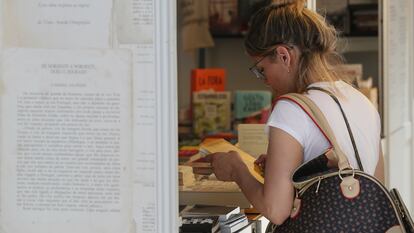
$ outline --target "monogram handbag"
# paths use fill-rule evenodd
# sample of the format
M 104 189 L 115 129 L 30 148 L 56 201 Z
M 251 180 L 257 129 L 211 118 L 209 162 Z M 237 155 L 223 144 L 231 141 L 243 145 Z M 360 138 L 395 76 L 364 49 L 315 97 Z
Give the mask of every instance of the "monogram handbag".
M 299 94 L 292 94 L 284 95 L 279 99 L 287 99 L 296 103 L 307 113 L 330 143 L 331 148 L 323 154 L 297 168 L 292 176 L 292 180 L 296 193 L 290 218 L 280 225 L 269 224 L 265 232 L 280 233 L 315 233 L 319 232 L 334 233 L 413 233 L 412 220 L 396 190 L 390 192 L 374 177 L 364 172 L 348 121 L 337 98 L 329 92 L 320 88 L 311 88 L 325 92 L 331 96 L 339 106 L 346 124 L 355 153 L 359 169 L 354 169 L 350 164 L 346 156 L 341 150 L 327 121 L 317 106 L 306 96 Z

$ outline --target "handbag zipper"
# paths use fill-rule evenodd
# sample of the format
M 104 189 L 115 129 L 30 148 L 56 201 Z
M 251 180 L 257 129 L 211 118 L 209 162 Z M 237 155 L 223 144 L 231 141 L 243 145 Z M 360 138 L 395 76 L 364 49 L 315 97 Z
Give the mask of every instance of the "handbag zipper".
M 317 187 L 315 193 L 317 194 L 319 190 L 320 185 L 323 178 L 320 176 L 318 178 L 318 182 Z

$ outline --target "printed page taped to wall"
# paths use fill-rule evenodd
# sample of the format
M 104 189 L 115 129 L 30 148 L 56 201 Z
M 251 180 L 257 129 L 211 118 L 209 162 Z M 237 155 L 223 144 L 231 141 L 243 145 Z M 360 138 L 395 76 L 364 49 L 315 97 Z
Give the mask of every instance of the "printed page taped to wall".
M 98 1 L 90 0 L 62 0 L 58 1 L 52 0 L 33 0 L 29 1 L 21 0 L 4 0 L 4 12 L 5 44 L 6 47 L 56 48 L 109 48 L 111 44 L 111 34 L 112 0 L 102 0 Z
M 118 0 L 116 9 L 117 33 L 117 38 L 120 43 L 127 44 L 133 43 L 146 44 L 153 44 L 154 24 L 154 0 Z
M 241 157 L 243 161 L 247 166 L 249 170 L 249 171 L 259 182 L 263 184 L 264 182 L 263 171 L 253 162 L 255 162 L 255 158 L 251 155 L 240 149 L 229 142 L 223 139 L 205 139 L 200 145 L 200 153 L 205 154 L 215 153 L 219 152 L 223 152 L 236 151 Z
M 2 213 L 0 225 L 4 233 L 41 233 L 48 232 L 71 233 L 131 233 L 131 221 L 132 190 L 131 179 L 131 54 L 123 50 L 75 50 L 8 49 L 4 51 L 2 58 L 2 79 L 5 88 L 1 100 L 1 183 L 2 187 L 1 198 Z

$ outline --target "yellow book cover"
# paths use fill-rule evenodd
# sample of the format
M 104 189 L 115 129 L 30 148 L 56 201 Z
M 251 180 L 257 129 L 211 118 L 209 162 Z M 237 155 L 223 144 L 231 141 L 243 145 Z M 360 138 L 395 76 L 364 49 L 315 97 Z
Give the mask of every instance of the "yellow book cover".
M 234 145 L 223 139 L 210 139 L 203 141 L 200 145 L 200 152 L 204 154 L 208 154 L 212 153 L 223 152 L 236 151 L 241 157 L 244 162 L 247 166 L 249 170 L 249 171 L 257 180 L 263 184 L 264 180 L 263 171 L 254 163 L 256 159 L 251 155 L 242 150 Z

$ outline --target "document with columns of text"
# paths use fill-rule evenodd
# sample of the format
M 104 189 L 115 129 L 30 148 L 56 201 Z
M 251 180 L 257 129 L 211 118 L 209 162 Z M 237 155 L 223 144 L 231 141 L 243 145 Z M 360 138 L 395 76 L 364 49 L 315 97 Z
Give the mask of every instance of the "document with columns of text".
M 135 233 L 132 212 L 133 201 L 131 144 L 132 134 L 132 92 L 132 64 L 131 53 L 126 50 L 58 50 L 26 49 L 8 49 L 3 52 L 1 63 L 1 77 L 2 81 L 0 118 L 1 126 L 1 200 L 0 233 Z

